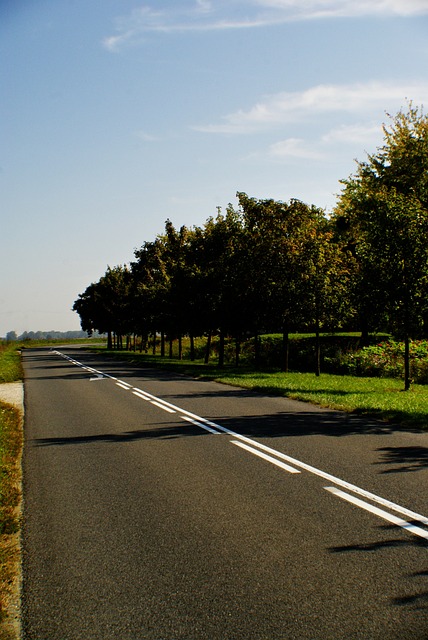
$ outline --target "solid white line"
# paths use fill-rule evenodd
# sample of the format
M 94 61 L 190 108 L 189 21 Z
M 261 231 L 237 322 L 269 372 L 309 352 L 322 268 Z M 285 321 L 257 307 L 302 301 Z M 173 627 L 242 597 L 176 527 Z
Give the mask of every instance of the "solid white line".
M 367 503 L 334 487 L 323 487 L 328 491 L 348 502 L 349 502 L 390 522 L 418 536 L 428 540 L 428 532 L 413 524 L 399 518 L 373 505 Z
M 231 442 L 236 445 L 273 464 L 277 466 L 290 473 L 297 474 L 301 473 L 300 471 L 284 463 L 277 459 L 270 456 L 239 441 L 232 440 Z
M 193 419 L 182 415 L 183 416 L 179 416 L 184 420 L 201 428 L 213 434 L 220 435 L 220 432 L 199 421 Z

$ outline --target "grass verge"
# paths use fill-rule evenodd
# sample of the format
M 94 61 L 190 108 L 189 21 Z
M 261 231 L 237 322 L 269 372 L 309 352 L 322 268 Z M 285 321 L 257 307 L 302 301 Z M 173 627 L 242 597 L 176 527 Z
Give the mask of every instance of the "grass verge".
M 125 351 L 108 351 L 102 348 L 99 353 L 144 366 L 154 366 L 202 379 L 208 379 L 253 390 L 257 392 L 279 395 L 317 404 L 324 407 L 372 416 L 382 420 L 390 421 L 405 427 L 420 429 L 428 429 L 428 385 L 413 384 L 410 391 L 403 391 L 404 385 L 403 381 L 391 378 L 357 377 L 322 373 L 318 378 L 314 374 L 291 372 L 286 374 L 278 371 L 257 371 L 245 366 L 237 368 L 229 366 L 219 369 L 215 364 L 205 365 L 201 361 L 193 362 Z
M 14 637 L 14 631 L 18 621 L 19 611 L 17 596 L 19 590 L 20 568 L 21 482 L 21 457 L 23 436 L 22 425 L 22 415 L 20 411 L 11 405 L 0 402 L 0 637 L 5 640 Z
M 0 345 L 0 383 L 14 382 L 22 379 L 23 375 L 19 349 L 11 344 L 6 345 Z
M 11 640 L 19 637 L 19 607 L 20 555 L 21 499 L 21 458 L 23 439 L 23 418 L 20 410 L 9 404 L 0 401 L 0 636 L 1 640 Z M 0 345 L 0 383 L 20 381 L 23 377 L 19 350 L 16 345 Z

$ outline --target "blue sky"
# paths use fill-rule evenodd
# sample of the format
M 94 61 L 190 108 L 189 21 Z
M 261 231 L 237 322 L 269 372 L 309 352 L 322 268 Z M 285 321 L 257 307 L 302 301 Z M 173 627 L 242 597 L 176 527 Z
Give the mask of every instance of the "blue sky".
M 355 159 L 362 160 L 382 143 L 382 125 L 411 99 L 415 105 L 428 105 L 428 0 L 162 0 L 143 2 L 123 0 L 0 0 L 0 337 L 11 331 L 64 330 L 79 329 L 79 317 L 70 310 L 76 297 L 111 266 L 131 262 L 134 250 L 163 231 L 168 217 L 177 227 L 201 225 L 221 207 L 236 203 L 237 190 L 258 198 L 297 199 L 331 210 L 340 191 L 340 182 L 355 170 Z

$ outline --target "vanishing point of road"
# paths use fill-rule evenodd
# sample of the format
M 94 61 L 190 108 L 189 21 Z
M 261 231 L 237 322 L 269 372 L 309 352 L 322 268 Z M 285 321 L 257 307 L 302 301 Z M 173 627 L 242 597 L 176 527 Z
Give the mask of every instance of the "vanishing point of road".
M 378 422 L 293 401 L 105 359 L 77 348 L 27 349 L 22 353 L 25 373 L 25 410 L 22 638 L 28 640 L 428 640 L 428 434 L 401 430 Z

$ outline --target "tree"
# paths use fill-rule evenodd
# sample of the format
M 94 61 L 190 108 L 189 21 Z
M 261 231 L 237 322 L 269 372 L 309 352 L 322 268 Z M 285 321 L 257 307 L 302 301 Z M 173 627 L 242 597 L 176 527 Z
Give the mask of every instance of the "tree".
M 263 327 L 271 330 L 280 327 L 283 333 L 283 370 L 288 371 L 288 337 L 291 328 L 304 324 L 315 324 L 318 336 L 321 324 L 334 317 L 337 323 L 343 304 L 347 273 L 342 260 L 342 255 L 335 243 L 324 211 L 294 198 L 288 203 L 250 198 L 245 193 L 238 193 L 239 202 L 243 212 L 248 258 L 247 288 L 248 306 L 256 329 Z M 319 347 L 317 347 L 317 364 L 316 371 L 319 375 Z
M 168 271 L 165 242 L 165 237 L 159 236 L 152 242 L 145 242 L 140 249 L 135 250 L 134 254 L 137 260 L 131 263 L 132 285 L 132 300 L 134 331 L 143 337 L 148 335 L 150 331 L 155 335 L 156 331 L 160 331 L 162 340 L 161 349 L 161 355 L 164 355 L 164 345 L 165 333 L 170 326 L 170 310 L 168 302 L 170 287 L 170 275 Z
M 389 326 L 405 342 L 405 390 L 410 389 L 409 340 L 420 335 L 423 330 L 423 320 L 427 313 L 428 269 L 428 117 L 410 103 L 407 112 L 400 111 L 392 120 L 390 128 L 384 125 L 384 145 L 365 161 L 358 163 L 357 172 L 344 182 L 344 190 L 339 200 L 335 215 L 338 225 L 346 229 L 352 240 L 355 256 L 361 267 L 367 294 L 366 299 L 371 298 L 375 306 L 383 305 Z
M 311 224 L 307 228 L 300 256 L 302 263 L 301 277 L 303 281 L 299 293 L 300 303 L 304 310 L 303 314 L 307 322 L 314 326 L 316 339 L 315 354 L 315 375 L 320 376 L 321 355 L 320 348 L 320 331 L 322 327 L 331 329 L 336 328 L 349 318 L 352 313 L 348 294 L 350 273 L 349 264 L 340 245 L 335 240 L 335 235 L 331 223 L 322 215 L 312 217 Z
M 193 248 L 193 262 L 195 274 L 189 284 L 194 293 L 200 326 L 208 336 L 208 343 L 205 361 L 208 362 L 210 341 L 212 334 L 219 332 L 220 340 L 218 365 L 223 367 L 225 352 L 225 338 L 227 334 L 234 334 L 236 339 L 242 330 L 243 315 L 242 302 L 243 285 L 241 276 L 247 267 L 247 256 L 243 256 L 242 233 L 242 222 L 240 214 L 229 205 L 224 214 L 218 209 L 217 216 L 209 218 L 202 229 L 195 230 L 192 238 Z
M 73 310 L 77 312 L 81 319 L 81 328 L 91 336 L 95 329 L 100 333 L 108 333 L 108 347 L 112 348 L 112 333 L 116 338 L 116 344 L 117 348 L 122 348 L 122 337 L 131 331 L 129 307 L 130 303 L 130 273 L 127 266 L 118 266 L 113 268 L 108 267 L 105 275 L 101 277 L 99 281 L 88 286 L 84 293 L 80 295 L 73 305 Z

